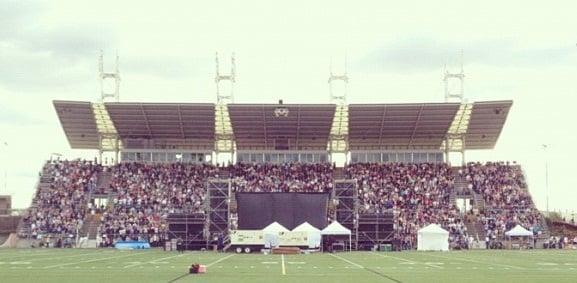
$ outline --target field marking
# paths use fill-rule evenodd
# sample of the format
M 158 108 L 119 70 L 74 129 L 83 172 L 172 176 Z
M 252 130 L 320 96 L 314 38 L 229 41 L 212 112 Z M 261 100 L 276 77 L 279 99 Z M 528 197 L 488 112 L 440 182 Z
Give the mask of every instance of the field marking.
M 378 271 L 368 268 L 366 268 L 359 264 L 353 262 L 344 258 L 331 253 L 329 255 L 336 258 L 346 262 L 354 266 L 366 271 L 370 272 L 383 278 L 385 278 L 391 281 L 393 281 L 397 283 L 402 283 L 402 282 L 396 279 Z
M 227 259 L 236 255 L 237 254 L 231 254 L 231 255 L 224 257 L 221 258 L 213 262 L 206 265 L 208 267 L 209 267 L 215 264 L 223 261 Z
M 336 258 L 346 262 L 352 265 L 361 269 L 365 269 L 364 268 L 362 265 L 358 264 L 346 259 L 331 253 L 329 253 L 329 255 Z
M 106 260 L 118 258 L 123 258 L 136 255 L 140 255 L 142 253 L 136 252 L 130 254 L 121 256 L 111 257 L 101 258 L 83 261 L 74 262 L 61 264 L 53 265 L 44 267 L 43 269 L 48 269 L 57 267 L 61 267 L 71 265 L 79 264 L 84 263 L 88 263 L 93 262 Z
M 68 255 L 51 257 L 34 259 L 29 260 L 33 262 L 36 261 L 40 261 L 56 259 L 65 258 L 75 257 L 91 255 L 96 255 L 111 254 L 111 252 L 109 251 L 97 251 L 95 252 L 85 253 L 73 255 Z
M 370 253 L 384 258 L 392 258 L 396 259 L 413 264 L 422 264 L 439 269 L 443 269 L 443 268 L 437 265 L 430 263 L 423 262 L 419 262 L 398 257 L 388 255 L 384 255 L 372 252 Z
M 94 252 L 78 254 L 55 256 L 55 254 L 54 253 L 50 254 L 45 254 L 47 253 L 37 255 L 33 254 L 31 254 L 27 256 L 19 256 L 11 258 L 7 258 L 4 260 L 16 261 L 20 261 L 24 260 L 32 262 L 44 261 L 57 259 L 64 258 L 68 258 L 84 256 L 95 255 L 105 254 L 109 252 L 106 251 L 98 251 Z M 50 256 L 48 257 L 45 256 Z
M 175 255 L 158 259 L 146 262 L 140 262 L 131 264 L 123 267 L 124 269 L 134 267 L 141 265 L 143 265 L 149 263 L 159 263 L 159 261 L 164 260 L 170 259 L 172 258 L 184 256 L 184 254 L 178 254 L 176 255 Z
M 422 253 L 422 255 L 430 256 L 431 257 L 442 258 L 450 260 L 457 260 L 469 262 L 482 264 L 487 265 L 499 266 L 512 268 L 514 269 L 525 270 L 525 268 L 517 266 L 510 265 L 497 263 L 487 262 L 470 259 L 466 258 L 468 259 L 457 257 L 447 257 L 438 255 L 434 255 L 426 253 Z M 493 268 L 488 268 L 491 269 Z
M 282 268 L 282 275 L 286 275 L 286 269 L 285 265 L 284 254 L 281 254 Z

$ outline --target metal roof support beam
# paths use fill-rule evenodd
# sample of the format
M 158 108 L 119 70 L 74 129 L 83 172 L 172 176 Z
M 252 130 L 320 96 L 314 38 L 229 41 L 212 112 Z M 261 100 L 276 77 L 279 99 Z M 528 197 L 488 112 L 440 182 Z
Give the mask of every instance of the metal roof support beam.
M 297 124 L 296 142 L 295 148 L 299 148 L 300 135 L 301 129 L 301 120 L 300 113 L 301 115 L 301 110 L 300 105 L 297 109 Z
M 383 105 L 383 112 L 381 121 L 381 125 L 379 133 L 379 145 L 377 146 L 381 147 L 382 143 L 383 135 L 383 130 L 385 122 L 386 118 L 385 120 L 387 110 L 386 105 Z
M 264 145 L 267 150 L 268 148 L 268 142 L 266 118 L 266 113 L 264 105 L 263 104 L 262 109 L 263 125 L 264 141 Z M 276 145 L 276 140 L 275 143 Z
M 418 113 L 417 116 L 413 130 L 411 136 L 408 146 L 409 149 L 412 145 L 416 131 L 418 125 L 424 108 L 424 104 L 422 104 Z
M 149 138 L 152 138 L 152 132 L 149 120 L 147 115 L 142 104 L 140 104 L 140 109 L 142 114 L 144 118 L 145 124 L 147 128 L 149 134 Z
M 184 131 L 183 121 L 182 116 L 181 106 L 179 105 L 177 106 L 178 112 L 180 125 L 180 129 L 182 137 L 182 139 L 185 139 L 186 137 Z

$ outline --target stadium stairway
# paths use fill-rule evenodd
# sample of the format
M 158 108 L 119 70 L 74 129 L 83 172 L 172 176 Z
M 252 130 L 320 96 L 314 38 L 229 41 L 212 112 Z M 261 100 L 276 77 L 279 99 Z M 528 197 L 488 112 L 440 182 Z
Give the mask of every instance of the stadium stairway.
M 485 203 L 484 199 L 480 194 L 476 193 L 473 194 L 474 204 L 474 209 L 477 209 L 477 211 L 481 211 L 485 209 Z
M 86 216 L 84 223 L 82 227 L 80 235 L 87 237 L 90 240 L 96 240 L 99 224 L 100 224 L 101 214 L 97 213 L 95 214 L 90 214 Z
M 458 195 L 470 195 L 471 192 L 469 192 L 468 187 L 468 183 L 465 178 L 464 178 L 458 173 L 461 168 L 462 167 L 453 167 L 452 170 L 452 175 L 454 182 L 454 192 Z
M 98 173 L 97 186 L 97 191 L 101 191 L 107 194 L 110 187 L 110 185 L 112 178 L 112 173 L 108 171 L 102 171 Z
M 455 205 L 456 205 L 456 195 L 455 191 L 452 191 L 450 195 L 450 199 L 449 200 L 450 204 Z
M 333 179 L 336 180 L 345 179 L 345 175 L 344 168 L 340 167 L 336 167 L 338 168 L 334 168 L 333 175 Z
M 475 239 L 480 241 L 484 241 L 485 232 L 484 230 L 484 226 L 481 222 L 477 221 L 476 217 L 468 218 L 465 222 L 465 227 L 466 225 L 468 235 L 473 237 Z

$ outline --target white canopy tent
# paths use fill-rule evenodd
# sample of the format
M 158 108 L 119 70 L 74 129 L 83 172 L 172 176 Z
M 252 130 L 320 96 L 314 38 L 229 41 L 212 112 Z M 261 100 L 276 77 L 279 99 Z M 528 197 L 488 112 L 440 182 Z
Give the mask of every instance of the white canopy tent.
M 287 232 L 291 231 L 289 230 L 277 222 L 273 222 L 262 230 L 264 234 L 269 233 Z
M 279 233 L 282 232 L 287 232 L 291 231 L 289 230 L 277 222 L 273 222 L 262 230 L 265 246 L 265 248 L 269 248 L 278 247 L 280 243 L 279 237 Z
M 511 236 L 516 237 L 532 237 L 533 235 L 533 233 L 520 225 L 518 225 L 506 232 L 505 231 L 505 235 L 511 237 Z
M 423 228 L 418 231 L 417 244 L 417 250 L 422 251 L 449 251 L 449 232 L 445 230 L 436 224 L 431 224 Z
M 291 230 L 294 232 L 307 232 L 308 240 L 309 245 L 308 243 L 309 248 L 319 248 L 320 246 L 322 236 L 321 235 L 321 230 L 313 226 L 307 222 L 305 222 Z
M 348 235 L 349 237 L 349 252 L 352 248 L 351 230 L 348 229 L 336 221 L 334 221 L 326 227 L 321 231 L 321 235 L 326 236 L 324 235 L 329 236 Z

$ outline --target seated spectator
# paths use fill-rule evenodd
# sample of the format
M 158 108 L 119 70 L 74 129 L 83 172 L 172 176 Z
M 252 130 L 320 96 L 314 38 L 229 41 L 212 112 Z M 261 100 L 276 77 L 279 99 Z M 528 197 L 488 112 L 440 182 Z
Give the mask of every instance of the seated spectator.
M 44 167 L 45 174 L 50 177 L 51 181 L 49 187 L 39 188 L 33 200 L 33 204 L 27 213 L 23 218 L 23 223 L 29 230 L 32 238 L 48 238 L 52 235 L 61 235 L 59 236 L 75 235 L 82 226 L 87 206 L 87 194 L 96 184 L 96 174 L 101 168 L 100 166 L 86 161 L 58 161 L 49 161 Z
M 416 236 L 419 229 L 431 223 L 437 223 L 450 232 L 451 243 L 455 246 L 467 247 L 467 239 L 466 228 L 461 218 L 459 211 L 455 205 L 450 203 L 450 194 L 453 189 L 453 179 L 450 166 L 446 164 L 421 163 L 417 164 L 407 163 L 389 163 L 385 164 L 369 163 L 359 163 L 348 165 L 345 169 L 346 177 L 357 181 L 361 209 L 360 213 L 383 213 L 388 210 L 392 210 L 395 218 L 395 238 L 401 243 L 402 249 L 412 249 L 416 247 Z
M 505 232 L 518 225 L 537 233 L 542 230 L 541 224 L 543 220 L 541 213 L 537 210 L 528 191 L 523 174 L 520 166 L 506 162 L 487 162 L 486 164 L 476 163 L 468 163 L 460 172 L 474 192 L 482 196 L 485 202 L 485 211 L 481 213 L 479 220 L 485 226 L 485 233 L 489 236 L 497 238 L 504 238 Z
M 239 163 L 228 167 L 232 181 L 233 190 L 239 192 L 326 192 L 331 190 L 333 183 L 333 166 L 329 163 L 318 163 L 312 164 L 294 163 L 274 164 L 270 163 L 258 164 L 249 164 Z

